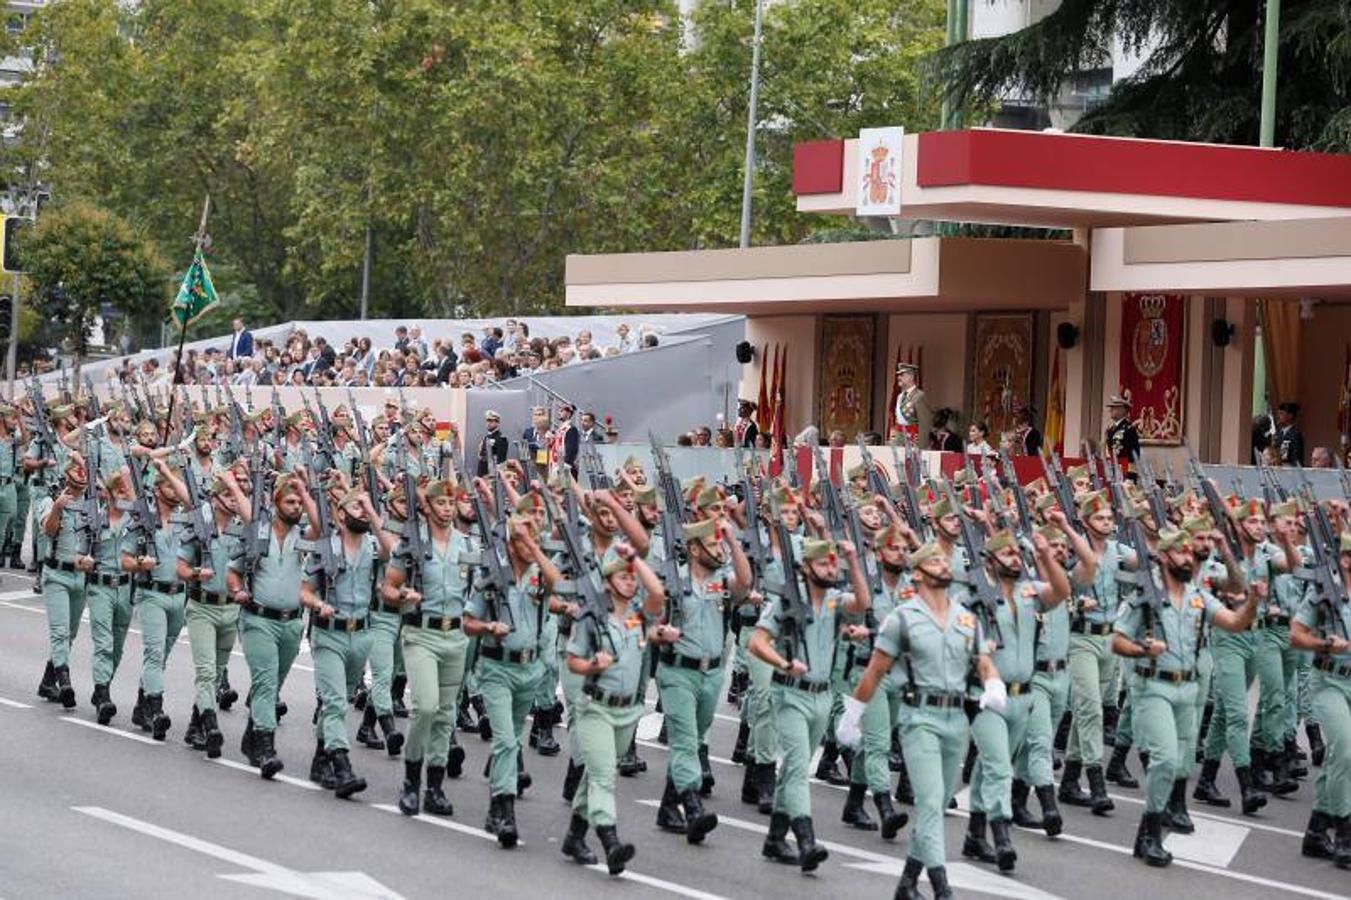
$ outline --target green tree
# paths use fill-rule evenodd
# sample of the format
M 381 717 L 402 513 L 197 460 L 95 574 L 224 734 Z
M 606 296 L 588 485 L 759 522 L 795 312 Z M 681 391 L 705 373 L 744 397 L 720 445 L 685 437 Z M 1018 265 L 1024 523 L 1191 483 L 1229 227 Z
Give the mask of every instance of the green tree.
M 1056 10 L 1032 26 L 999 38 L 964 42 L 937 55 L 932 75 L 960 100 L 993 102 L 1010 90 L 1045 101 L 1052 100 L 1075 73 L 1107 64 L 1115 45 L 1147 55 L 1137 74 L 1116 84 L 1106 99 L 1086 112 L 1074 128 L 1083 132 L 1181 140 L 1255 144 L 1259 133 L 1264 3 L 1245 0 L 1064 0 Z M 1278 145 L 1343 152 L 1351 150 L 1351 4 L 1344 0 L 1283 0 L 1281 17 L 1276 134 Z
M 47 212 L 28 233 L 20 249 L 19 260 L 31 284 L 31 305 L 46 313 L 47 319 L 61 322 L 75 360 L 76 379 L 94 316 L 107 309 L 134 319 L 166 314 L 169 296 L 168 270 L 155 247 L 127 222 L 109 211 L 81 202 L 71 202 Z

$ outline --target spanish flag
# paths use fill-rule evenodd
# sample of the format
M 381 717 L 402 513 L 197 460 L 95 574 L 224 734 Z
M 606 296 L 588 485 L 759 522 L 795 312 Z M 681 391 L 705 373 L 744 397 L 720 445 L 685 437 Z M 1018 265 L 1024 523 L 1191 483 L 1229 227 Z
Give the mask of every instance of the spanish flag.
M 1044 445 L 1053 448 L 1057 454 L 1064 455 L 1064 421 L 1065 387 L 1062 372 L 1060 348 L 1056 347 L 1053 359 L 1051 379 L 1048 394 L 1046 414 L 1043 429 Z

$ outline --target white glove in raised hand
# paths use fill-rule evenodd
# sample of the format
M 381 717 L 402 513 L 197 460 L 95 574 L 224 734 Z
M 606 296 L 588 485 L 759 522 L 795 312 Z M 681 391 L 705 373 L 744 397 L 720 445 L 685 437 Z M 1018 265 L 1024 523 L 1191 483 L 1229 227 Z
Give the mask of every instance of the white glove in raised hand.
M 981 696 L 979 703 L 981 709 L 989 709 L 997 713 L 1002 713 L 1007 706 L 1007 693 L 1005 684 L 1001 678 L 992 678 L 984 682 L 984 690 Z
M 856 748 L 861 741 L 861 717 L 867 704 L 847 694 L 844 698 L 844 710 L 837 724 L 836 731 L 837 743 L 850 748 Z

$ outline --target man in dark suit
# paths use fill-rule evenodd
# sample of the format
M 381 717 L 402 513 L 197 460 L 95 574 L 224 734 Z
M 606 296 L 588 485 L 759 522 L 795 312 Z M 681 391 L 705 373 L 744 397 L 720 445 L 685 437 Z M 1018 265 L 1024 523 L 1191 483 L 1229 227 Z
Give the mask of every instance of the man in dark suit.
M 553 461 L 567 466 L 575 478 L 578 473 L 577 461 L 579 456 L 581 435 L 573 417 L 575 411 L 571 403 L 561 402 L 558 408 L 558 424 L 553 431 Z
M 1298 403 L 1287 402 L 1279 405 L 1275 413 L 1276 430 L 1274 444 L 1279 454 L 1282 464 L 1290 466 L 1303 464 L 1305 451 L 1304 439 L 1296 421 L 1300 408 Z
M 594 413 L 589 411 L 583 411 L 580 416 L 581 434 L 582 441 L 597 444 L 606 443 L 606 430 L 597 424 Z
M 458 360 L 448 340 L 440 345 L 438 351 L 440 355 L 439 362 L 435 363 L 437 384 L 445 385 L 458 364 Z
M 253 357 L 253 339 L 250 331 L 246 330 L 242 318 L 235 318 L 232 323 L 233 336 L 226 355 L 228 359 L 244 358 Z
M 408 334 L 408 330 L 406 326 L 401 325 L 396 327 L 395 332 L 396 340 L 393 348 L 401 352 L 407 352 L 410 343 Z
M 486 433 L 482 439 L 479 447 L 477 472 L 480 477 L 486 477 L 489 472 L 489 458 L 494 459 L 498 465 L 504 464 L 507 458 L 509 447 L 509 442 L 507 438 L 500 430 L 500 415 L 495 411 L 488 409 L 485 413 L 485 421 Z
M 1130 417 L 1131 403 L 1125 396 L 1113 396 L 1107 404 L 1111 422 L 1105 433 L 1104 453 L 1110 452 L 1118 462 L 1123 472 L 1130 472 L 1140 452 L 1140 439 L 1138 429 Z
M 1035 411 L 1029 406 L 1025 405 L 1017 408 L 1014 413 L 1015 425 L 1014 434 L 1017 441 L 1014 451 L 1021 455 L 1036 456 L 1040 454 L 1043 444 L 1043 435 L 1034 423 Z

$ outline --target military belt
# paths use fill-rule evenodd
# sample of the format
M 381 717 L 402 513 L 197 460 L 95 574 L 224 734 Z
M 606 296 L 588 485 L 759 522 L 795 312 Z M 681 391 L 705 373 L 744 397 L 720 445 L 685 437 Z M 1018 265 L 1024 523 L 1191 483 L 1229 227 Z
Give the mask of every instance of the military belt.
M 362 631 L 368 627 L 369 621 L 368 617 L 354 618 L 325 618 L 315 615 L 311 615 L 310 620 L 311 627 L 329 631 L 344 631 L 350 633 Z
M 597 703 L 603 706 L 614 708 L 624 708 L 636 705 L 640 699 L 637 694 L 619 695 L 605 692 L 595 685 L 587 683 L 583 687 L 583 693 Z
M 527 664 L 534 661 L 537 657 L 536 650 L 506 651 L 500 647 L 489 647 L 480 645 L 479 654 L 484 657 L 497 661 L 515 664 Z
M 119 587 L 128 584 L 132 578 L 129 574 L 124 573 L 122 574 L 92 574 L 88 576 L 90 582 L 101 586 L 112 587 Z
M 771 677 L 773 683 L 802 691 L 809 694 L 819 694 L 828 690 L 830 686 L 828 682 L 811 682 L 804 679 L 791 677 L 779 672 L 774 672 Z
M 1326 673 L 1341 677 L 1351 677 L 1351 664 L 1338 664 L 1333 658 L 1327 657 L 1315 657 L 1312 663 L 1313 668 Z
M 1163 670 L 1148 666 L 1136 666 L 1135 674 L 1145 678 L 1154 679 L 1177 684 L 1193 682 L 1196 678 L 1196 672 L 1182 672 Z
M 245 611 L 266 619 L 283 622 L 287 622 L 298 618 L 302 612 L 300 608 L 285 610 L 263 606 L 251 600 L 242 605 Z
M 78 572 L 79 570 L 73 562 L 69 562 L 59 561 L 53 558 L 49 558 L 43 562 L 45 567 L 51 569 L 68 572 Z
M 396 605 L 387 604 L 377 599 L 372 599 L 369 606 L 370 611 L 386 613 L 402 616 L 403 614 L 402 608 Z
M 903 693 L 901 698 L 903 702 L 910 706 L 918 707 L 925 706 L 950 709 L 958 709 L 964 706 L 966 697 L 959 693 L 944 693 L 922 692 L 915 694 Z
M 1006 684 L 1006 694 L 1011 697 L 1020 696 L 1031 691 L 1031 682 L 1014 682 Z
M 183 585 L 177 582 L 171 581 L 162 581 L 151 579 L 138 579 L 136 583 L 138 587 L 147 590 L 152 590 L 167 595 L 172 596 L 177 594 L 183 590 Z
M 1055 659 L 1051 660 L 1036 661 L 1035 666 L 1035 671 L 1040 672 L 1054 673 L 1064 670 L 1067 664 L 1066 659 Z
M 1289 627 L 1291 622 L 1291 617 L 1287 615 L 1270 615 L 1266 617 L 1266 625 L 1268 628 L 1279 627 Z
M 228 605 L 232 602 L 228 594 L 205 591 L 199 585 L 189 589 L 189 599 L 200 604 L 222 606 Z
M 1107 623 L 1097 624 L 1090 624 L 1086 622 L 1071 622 L 1071 630 L 1073 633 L 1103 636 L 1110 634 L 1112 631 L 1112 625 Z
M 407 613 L 402 616 L 402 623 L 407 626 L 447 632 L 461 628 L 461 618 L 429 615 L 422 615 L 418 613 Z
M 721 657 L 700 658 L 684 656 L 671 652 L 665 652 L 659 657 L 660 661 L 666 665 L 678 668 L 703 672 L 715 670 L 721 665 Z

